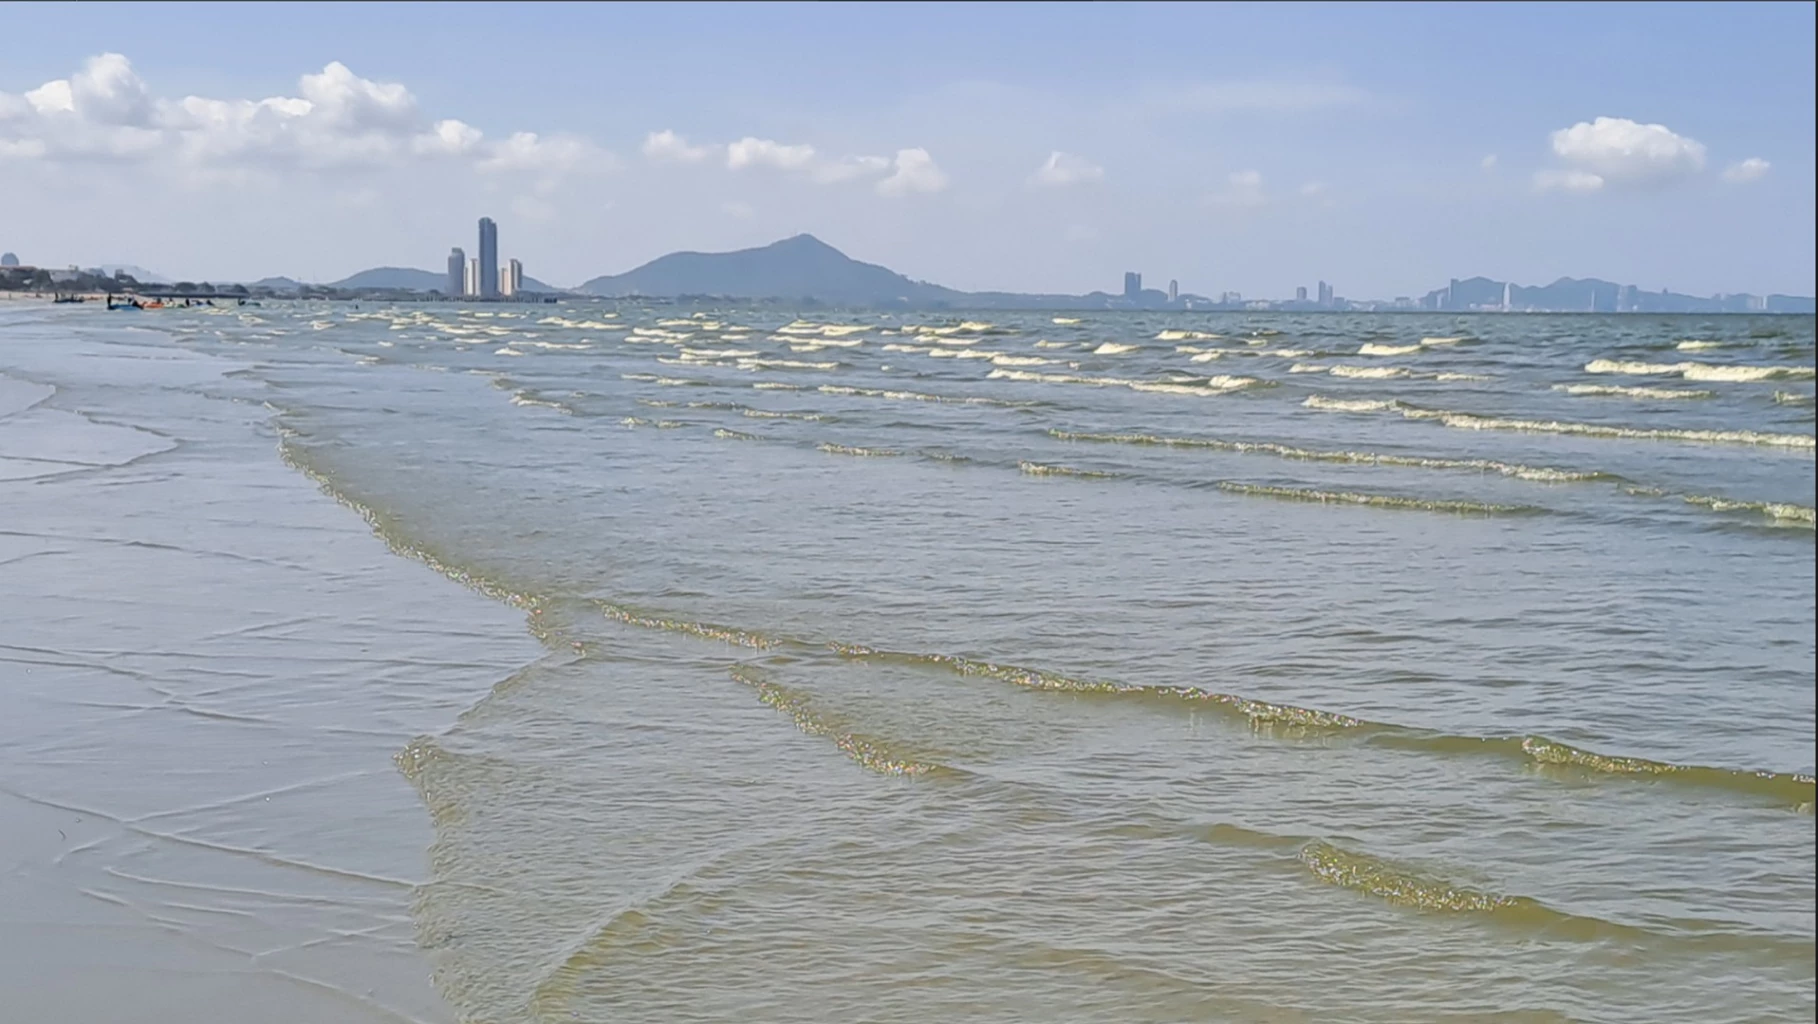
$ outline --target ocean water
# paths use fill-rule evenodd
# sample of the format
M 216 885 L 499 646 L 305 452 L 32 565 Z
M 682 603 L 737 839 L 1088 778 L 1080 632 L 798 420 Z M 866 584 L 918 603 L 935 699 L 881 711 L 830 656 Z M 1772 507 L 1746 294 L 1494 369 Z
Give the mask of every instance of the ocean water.
M 27 442 L 30 416 L 105 405 L 114 424 L 231 406 L 254 423 L 268 462 L 347 506 L 333 512 L 413 560 L 508 610 L 510 629 L 465 609 L 439 629 L 419 605 L 388 632 L 382 601 L 359 606 L 361 652 L 408 668 L 456 647 L 496 652 L 485 689 L 339 675 L 311 691 L 310 715 L 383 744 L 416 794 L 422 832 L 335 827 L 353 808 L 325 800 L 318 845 L 423 865 L 399 897 L 451 1016 L 468 1021 L 1810 1020 L 1814 1012 L 1814 321 L 1795 317 L 814 313 L 605 303 L 561 306 L 278 305 L 134 314 L 41 310 L 8 326 L 38 344 L 208 362 L 211 372 L 82 385 L 75 370 L 0 370 L 0 470 L 39 484 L 62 479 Z M 301 839 L 253 834 L 241 846 L 263 854 Z M 261 523 L 222 516 L 255 545 Z

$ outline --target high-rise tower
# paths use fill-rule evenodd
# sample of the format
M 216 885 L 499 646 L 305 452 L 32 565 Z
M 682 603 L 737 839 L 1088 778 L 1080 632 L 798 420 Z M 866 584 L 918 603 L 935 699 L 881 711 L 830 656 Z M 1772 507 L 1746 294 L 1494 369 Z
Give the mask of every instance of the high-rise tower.
M 478 296 L 483 299 L 495 299 L 499 297 L 499 274 L 497 228 L 492 218 L 482 217 L 479 221 L 479 287 Z
M 444 294 L 452 299 L 466 295 L 465 281 L 466 255 L 460 247 L 454 247 L 449 255 L 446 266 L 447 278 L 444 287 Z

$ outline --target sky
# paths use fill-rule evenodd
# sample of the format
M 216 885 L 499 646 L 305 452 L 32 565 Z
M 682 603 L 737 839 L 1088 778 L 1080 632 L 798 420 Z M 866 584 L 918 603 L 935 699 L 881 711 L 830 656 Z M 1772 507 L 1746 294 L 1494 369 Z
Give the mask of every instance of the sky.
M 135 263 L 172 278 L 244 281 L 275 274 L 324 283 L 379 264 L 440 270 L 452 245 L 475 252 L 478 216 L 499 222 L 501 256 L 522 259 L 528 275 L 564 287 L 672 252 L 736 250 L 807 231 L 856 258 L 962 290 L 1120 291 L 1126 269 L 1194 294 L 1281 297 L 1325 279 L 1354 299 L 1416 295 L 1475 274 L 1527 284 L 1588 276 L 1690 293 L 1814 293 L 1814 4 L 1035 4 L 969 5 L 110 4 L 0 3 L 0 246 L 37 265 Z

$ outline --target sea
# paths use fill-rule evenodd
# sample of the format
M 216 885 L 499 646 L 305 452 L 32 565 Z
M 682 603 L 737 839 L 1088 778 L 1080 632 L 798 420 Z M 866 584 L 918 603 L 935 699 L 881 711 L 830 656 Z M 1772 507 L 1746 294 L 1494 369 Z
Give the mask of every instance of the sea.
M 1813 317 L 1069 312 L 887 313 L 626 302 L 548 305 L 284 303 L 124 312 L 77 306 L 0 309 L 0 814 L 16 837 L 0 899 L 0 993 L 38 1019 L 195 1019 L 194 1006 L 263 1008 L 239 1019 L 585 1022 L 1778 1021 L 1814 1018 L 1814 322 Z

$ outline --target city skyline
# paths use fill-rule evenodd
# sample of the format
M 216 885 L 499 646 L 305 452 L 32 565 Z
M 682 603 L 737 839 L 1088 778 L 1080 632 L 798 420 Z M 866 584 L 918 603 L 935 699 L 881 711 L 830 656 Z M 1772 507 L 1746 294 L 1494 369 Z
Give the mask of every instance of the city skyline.
M 1644 7 L 1648 46 L 1634 45 L 1634 8 L 1432 8 L 1415 21 L 1344 7 L 1054 8 L 1036 28 L 1009 9 L 965 9 L 967 32 L 950 31 L 961 8 L 727 8 L 709 25 L 660 8 L 517 8 L 524 24 L 573 26 L 500 51 L 488 19 L 455 8 L 429 26 L 408 7 L 363 7 L 357 40 L 279 4 L 197 34 L 180 11 L 13 7 L 14 37 L 45 44 L 6 48 L 0 71 L 0 217 L 10 246 L 52 265 L 93 260 L 147 264 L 190 279 L 270 274 L 330 280 L 360 262 L 412 266 L 449 245 L 449 210 L 487 209 L 512 221 L 511 240 L 547 280 L 570 281 L 679 250 L 727 251 L 810 230 L 912 275 L 975 290 L 1090 289 L 1129 266 L 1165 267 L 1186 286 L 1286 296 L 1314 263 L 1358 294 L 1397 295 L 1464 270 L 1517 281 L 1593 275 L 1697 293 L 1813 291 L 1812 10 L 1799 6 Z M 607 69 L 580 59 L 572 41 L 606 25 L 641 44 Z M 880 35 L 927 44 L 913 69 L 856 61 L 857 41 Z M 1212 71 L 1174 73 L 1217 37 L 1255 41 Z M 787 42 L 835 55 L 778 73 L 759 56 Z M 635 87 L 685 52 L 698 72 L 656 96 Z M 482 82 L 444 70 L 484 59 L 499 72 Z M 137 211 L 132 219 L 83 216 L 96 202 Z M 636 93 L 639 102 L 599 105 L 590 96 Z M 1496 37 L 1499 49 L 1434 44 Z M 1545 53 L 1545 61 L 1515 61 L 1502 51 Z M 1701 74 L 1682 74 L 1693 51 Z

